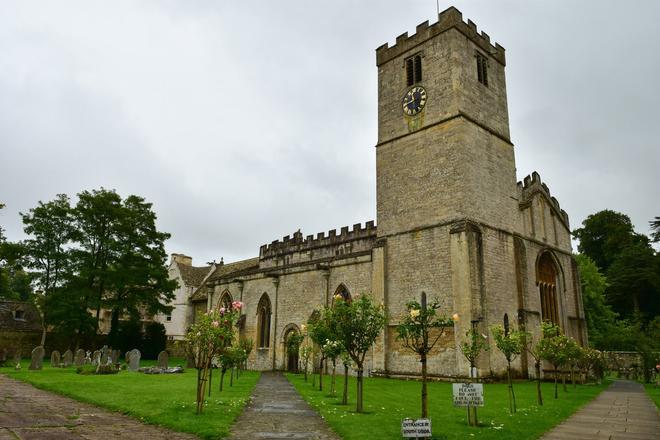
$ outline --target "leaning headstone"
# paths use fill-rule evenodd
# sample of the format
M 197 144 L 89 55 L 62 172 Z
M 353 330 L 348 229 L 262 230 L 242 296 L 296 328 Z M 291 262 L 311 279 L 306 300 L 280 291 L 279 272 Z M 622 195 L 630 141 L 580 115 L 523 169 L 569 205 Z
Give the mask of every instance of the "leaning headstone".
M 161 368 L 168 368 L 168 364 L 169 356 L 167 352 L 163 350 L 159 353 L 158 358 L 157 366 Z
M 103 346 L 102 350 L 101 348 L 100 365 L 106 365 L 108 362 L 108 350 L 107 346 Z
M 132 371 L 137 371 L 139 368 L 140 364 L 141 354 L 139 350 L 138 349 L 134 349 L 130 352 L 129 365 L 129 370 Z
M 113 364 L 118 364 L 119 362 L 120 353 L 119 350 L 112 350 L 111 355 L 111 360 Z
M 73 354 L 71 350 L 68 350 L 64 353 L 63 358 L 64 367 L 70 367 L 73 363 Z
M 83 349 L 79 349 L 75 351 L 74 364 L 76 366 L 80 366 L 84 365 L 85 361 L 85 352 Z
M 29 370 L 41 370 L 43 365 L 43 360 L 45 353 L 43 346 L 39 346 L 32 350 L 31 361 L 29 368 Z
M 60 366 L 61 358 L 60 352 L 57 350 L 53 350 L 51 353 L 50 363 L 51 367 L 55 367 L 56 368 Z
M 98 366 L 100 363 L 101 355 L 101 351 L 97 350 L 95 350 L 92 355 L 92 365 L 94 366 Z

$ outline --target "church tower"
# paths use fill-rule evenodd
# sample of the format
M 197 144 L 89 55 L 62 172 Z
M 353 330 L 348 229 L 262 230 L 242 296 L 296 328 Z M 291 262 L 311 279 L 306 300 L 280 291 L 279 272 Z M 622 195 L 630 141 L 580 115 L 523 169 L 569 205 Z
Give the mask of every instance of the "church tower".
M 497 227 L 510 228 L 516 217 L 516 183 L 513 147 L 510 141 L 505 78 L 505 50 L 498 44 L 492 45 L 487 34 L 478 32 L 473 21 L 463 22 L 461 12 L 452 7 L 442 12 L 437 23 L 429 26 L 428 21 L 417 26 L 416 33 L 410 37 L 405 33 L 397 37 L 395 46 L 383 45 L 377 49 L 378 83 L 377 204 L 378 235 L 385 237 L 462 219 L 483 221 Z
M 485 334 L 490 325 L 501 322 L 504 313 L 515 319 L 519 307 L 516 298 L 516 274 L 513 236 L 520 230 L 519 197 L 516 182 L 514 151 L 510 139 L 505 76 L 505 49 L 498 44 L 491 44 L 490 38 L 471 21 L 464 22 L 461 12 L 452 7 L 439 14 L 437 24 L 421 23 L 411 37 L 406 33 L 397 37 L 395 46 L 383 45 L 376 50 L 378 73 L 377 214 L 377 231 L 379 247 L 374 251 L 373 290 L 386 306 L 391 319 L 383 339 L 383 362 L 375 367 L 389 371 L 405 371 L 414 360 L 397 344 L 395 326 L 408 301 L 420 298 L 421 292 L 442 302 L 442 314 L 458 313 L 461 319 L 428 365 L 430 370 L 443 375 L 466 375 L 467 367 L 458 347 L 468 329 L 475 326 Z M 485 373 L 492 368 L 491 360 L 484 356 L 477 367 Z

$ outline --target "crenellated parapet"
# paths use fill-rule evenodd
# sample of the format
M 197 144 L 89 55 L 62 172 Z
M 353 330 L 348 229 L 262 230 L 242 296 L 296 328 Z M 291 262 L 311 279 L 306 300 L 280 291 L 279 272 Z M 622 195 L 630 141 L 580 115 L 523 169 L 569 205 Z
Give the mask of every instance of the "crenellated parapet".
M 363 227 L 361 223 L 354 224 L 351 230 L 348 226 L 341 227 L 338 233 L 336 229 L 326 232 L 321 232 L 315 235 L 308 235 L 304 239 L 302 232 L 298 231 L 291 236 L 287 235 L 281 240 L 276 240 L 269 244 L 260 246 L 259 260 L 276 257 L 281 255 L 312 250 L 318 248 L 340 245 L 358 240 L 375 238 L 377 229 L 373 221 L 367 221 Z
M 521 206 L 529 203 L 534 195 L 539 192 L 545 195 L 546 197 L 551 203 L 557 213 L 567 226 L 569 222 L 568 214 L 561 208 L 557 199 L 552 196 L 548 187 L 542 180 L 538 172 L 534 171 L 531 175 L 527 175 L 522 181 L 517 182 L 517 187 Z
M 396 38 L 396 44 L 390 47 L 387 42 L 376 49 L 377 61 L 378 66 L 386 62 L 419 45 L 425 41 L 441 33 L 453 28 L 462 33 L 484 51 L 489 54 L 496 60 L 503 65 L 505 65 L 505 49 L 497 43 L 494 46 L 490 41 L 490 37 L 484 31 L 478 32 L 476 24 L 470 20 L 466 22 L 463 21 L 462 13 L 454 7 L 450 7 L 439 14 L 437 23 L 430 25 L 428 21 L 417 25 L 415 34 L 409 37 L 407 32 L 400 35 Z

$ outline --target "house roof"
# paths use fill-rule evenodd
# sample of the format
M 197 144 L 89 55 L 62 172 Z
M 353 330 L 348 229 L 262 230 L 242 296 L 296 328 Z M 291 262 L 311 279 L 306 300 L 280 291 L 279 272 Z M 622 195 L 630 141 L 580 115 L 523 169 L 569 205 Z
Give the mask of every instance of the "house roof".
M 259 266 L 259 258 L 257 257 L 230 263 L 217 265 L 212 274 L 208 277 L 207 282 L 211 282 L 234 276 L 246 271 L 260 267 Z M 206 289 L 198 288 L 191 296 L 191 300 L 199 300 L 206 299 Z
M 41 318 L 36 308 L 33 304 L 26 302 L 0 299 L 0 331 L 14 331 L 41 332 L 43 329 L 41 322 Z M 17 310 L 21 315 L 16 315 Z
M 180 273 L 184 283 L 188 286 L 195 287 L 199 287 L 202 283 L 211 270 L 213 266 L 196 267 L 183 264 L 177 262 L 176 264 L 178 265 Z

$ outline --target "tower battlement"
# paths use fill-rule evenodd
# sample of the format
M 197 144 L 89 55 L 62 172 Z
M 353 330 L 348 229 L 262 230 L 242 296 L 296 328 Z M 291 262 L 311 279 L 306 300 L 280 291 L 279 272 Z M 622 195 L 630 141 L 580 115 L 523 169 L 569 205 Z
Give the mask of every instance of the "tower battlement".
M 523 203 L 529 201 L 535 192 L 541 192 L 545 194 L 549 200 L 551 200 L 553 206 L 564 222 L 568 225 L 569 221 L 568 215 L 565 210 L 561 209 L 560 205 L 557 199 L 551 195 L 550 191 L 546 183 L 542 182 L 541 178 L 538 172 L 534 171 L 531 175 L 527 175 L 522 181 L 517 182 L 517 186 Z
M 303 239 L 303 233 L 298 231 L 291 236 L 287 235 L 281 240 L 276 240 L 266 245 L 260 247 L 259 259 L 264 259 L 273 257 L 287 253 L 304 251 L 320 247 L 333 246 L 355 240 L 367 238 L 376 236 L 377 229 L 373 221 L 367 221 L 363 228 L 361 223 L 354 224 L 352 230 L 347 226 L 341 227 L 338 234 L 336 229 L 328 231 L 327 236 L 325 232 L 319 232 L 316 236 L 310 235 Z
M 396 38 L 396 44 L 390 47 L 387 42 L 376 49 L 377 65 L 379 66 L 413 48 L 421 44 L 425 41 L 441 33 L 453 28 L 458 30 L 501 64 L 505 66 L 505 49 L 497 43 L 491 44 L 489 35 L 484 32 L 478 33 L 476 24 L 470 20 L 466 22 L 463 21 L 462 13 L 453 6 L 439 13 L 437 22 L 429 26 L 428 20 L 418 25 L 415 32 L 416 33 L 409 37 L 407 31 Z

